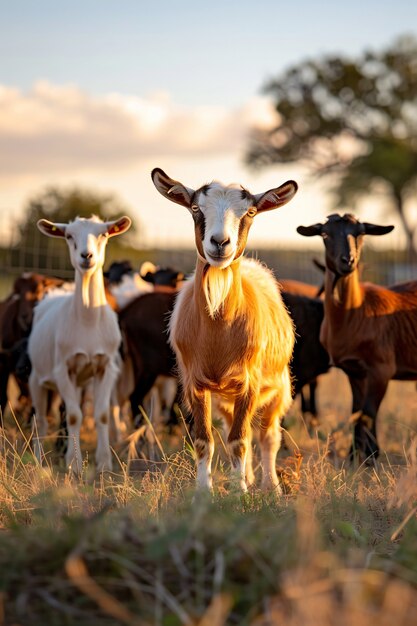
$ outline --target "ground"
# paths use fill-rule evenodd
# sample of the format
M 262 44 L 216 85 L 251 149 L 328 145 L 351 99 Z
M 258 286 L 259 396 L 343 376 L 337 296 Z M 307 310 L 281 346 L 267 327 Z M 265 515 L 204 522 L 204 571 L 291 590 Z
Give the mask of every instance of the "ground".
M 284 482 L 284 495 L 263 494 L 256 488 L 243 497 L 235 492 L 228 481 L 227 463 L 220 441 L 215 459 L 215 493 L 208 496 L 193 493 L 194 463 L 192 443 L 185 431 L 174 440 L 163 434 L 159 441 L 164 453 L 157 470 L 143 474 L 129 474 L 127 446 L 118 448 L 114 474 L 96 477 L 92 468 L 94 438 L 88 424 L 84 431 L 84 444 L 88 450 L 84 474 L 78 481 L 66 474 L 61 464 L 38 468 L 19 430 L 20 421 L 10 422 L 1 441 L 0 484 L 0 624 L 38 625 L 89 624 L 194 625 L 285 626 L 382 625 L 406 626 L 417 623 L 417 453 L 416 420 L 417 396 L 415 383 L 392 383 L 380 412 L 378 431 L 383 453 L 375 468 L 349 467 L 343 459 L 350 438 L 349 428 L 343 427 L 349 414 L 350 392 L 344 374 L 336 370 L 319 381 L 320 430 L 310 439 L 296 404 L 290 413 L 286 449 L 280 453 L 279 464 Z

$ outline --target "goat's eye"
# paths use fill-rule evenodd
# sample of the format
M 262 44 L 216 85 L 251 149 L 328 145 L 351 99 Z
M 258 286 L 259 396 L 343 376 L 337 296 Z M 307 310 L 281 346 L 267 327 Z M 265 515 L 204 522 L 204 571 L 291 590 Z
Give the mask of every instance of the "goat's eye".
M 195 204 L 193 204 L 192 206 L 191 204 L 191 209 L 193 212 L 197 212 L 199 210 L 199 206 Z
M 249 208 L 246 214 L 247 216 L 252 218 L 253 217 L 257 214 L 257 209 L 254 207 L 250 207 L 252 208 Z
M 329 238 L 328 234 L 324 232 L 322 232 L 321 235 L 324 240 Z
M 72 235 L 68 234 L 66 237 L 66 240 L 69 241 L 73 240 L 73 239 Z

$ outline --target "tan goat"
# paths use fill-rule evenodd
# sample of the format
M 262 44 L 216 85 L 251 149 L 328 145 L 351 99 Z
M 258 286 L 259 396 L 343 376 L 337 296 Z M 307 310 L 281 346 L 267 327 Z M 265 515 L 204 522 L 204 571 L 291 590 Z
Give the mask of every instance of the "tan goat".
M 159 192 L 168 199 L 187 208 L 194 218 L 197 261 L 194 276 L 185 283 L 176 300 L 170 323 L 170 340 L 177 356 L 184 397 L 195 420 L 195 446 L 197 457 L 197 485 L 211 489 L 211 464 L 214 446 L 211 425 L 211 393 L 231 404 L 228 445 L 233 469 L 242 491 L 247 489 L 245 476 L 247 455 L 250 445 L 252 424 L 259 425 L 263 475 L 262 487 L 266 489 L 279 489 L 275 462 L 281 439 L 280 419 L 291 403 L 291 384 L 288 366 L 294 343 L 293 325 L 281 298 L 278 286 L 271 272 L 258 261 L 242 257 L 250 227 L 256 214 L 282 206 L 293 197 L 297 189 L 296 183 L 290 180 L 277 188 L 254 196 L 242 187 L 225 186 L 215 181 L 195 191 L 170 178 L 161 169 L 153 169 L 152 179 Z

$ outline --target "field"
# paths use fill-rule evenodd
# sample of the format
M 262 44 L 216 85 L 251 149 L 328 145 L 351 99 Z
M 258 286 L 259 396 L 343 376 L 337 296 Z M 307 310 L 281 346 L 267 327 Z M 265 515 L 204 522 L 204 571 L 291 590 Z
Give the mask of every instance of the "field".
M 415 383 L 392 383 L 380 412 L 379 434 L 383 452 L 376 468 L 350 467 L 343 461 L 350 435 L 346 419 L 349 414 L 350 394 L 344 375 L 336 370 L 319 382 L 321 425 L 314 437 L 309 436 L 295 404 L 287 420 L 286 449 L 280 452 L 279 461 L 285 494 L 278 498 L 254 489 L 242 498 L 227 481 L 227 462 L 220 439 L 215 465 L 215 495 L 193 497 L 194 462 L 191 441 L 185 430 L 174 438 L 162 434 L 157 443 L 160 461 L 147 472 L 129 472 L 127 446 L 117 449 L 117 468 L 113 474 L 95 478 L 92 467 L 93 435 L 85 428 L 86 468 L 78 482 L 64 472 L 62 465 L 52 458 L 49 467 L 38 468 L 19 428 L 26 432 L 19 416 L 9 416 L 7 429 L 1 441 L 0 482 L 0 624 L 28 626 L 95 625 L 219 625 L 356 626 L 406 626 L 417 623 L 417 448 L 416 421 L 417 397 Z

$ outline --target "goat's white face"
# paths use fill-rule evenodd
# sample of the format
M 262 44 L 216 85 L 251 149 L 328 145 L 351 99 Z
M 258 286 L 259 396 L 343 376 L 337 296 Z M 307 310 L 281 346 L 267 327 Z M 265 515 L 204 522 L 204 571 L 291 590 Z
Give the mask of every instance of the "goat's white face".
M 251 207 L 254 213 L 248 217 L 252 218 L 256 211 L 252 207 L 252 203 L 240 189 L 224 186 L 218 183 L 213 183 L 197 193 L 193 204 L 191 208 L 196 222 L 196 236 L 201 238 L 201 243 L 204 257 L 210 265 L 221 269 L 226 267 L 237 257 L 237 253 L 243 251 L 246 243 L 246 238 L 250 223 L 245 230 L 241 228 L 242 221 L 247 215 Z M 241 241 L 243 236 L 245 240 Z
M 279 207 L 287 203 L 295 194 L 298 187 L 294 181 L 288 181 L 279 187 L 260 194 L 253 195 L 242 187 L 231 186 L 225 186 L 217 182 L 210 183 L 195 191 L 170 178 L 161 169 L 157 168 L 152 171 L 153 182 L 160 193 L 170 200 L 186 207 L 194 218 L 196 245 L 199 256 L 211 266 L 224 269 L 243 254 L 246 244 L 248 233 L 256 214 Z
M 77 219 L 65 228 L 65 238 L 69 249 L 71 262 L 74 268 L 81 273 L 92 273 L 99 268 L 103 267 L 105 259 L 105 251 L 108 239 L 107 226 L 102 223 L 97 223 L 84 219 Z
M 69 249 L 71 262 L 75 270 L 82 274 L 93 273 L 104 266 L 106 245 L 109 237 L 123 233 L 130 227 L 131 221 L 127 216 L 113 222 L 103 222 L 95 217 L 91 218 L 76 218 L 74 221 L 67 224 L 57 223 L 55 224 L 46 220 L 39 220 L 38 227 L 43 233 L 51 237 L 56 237 L 65 238 Z

